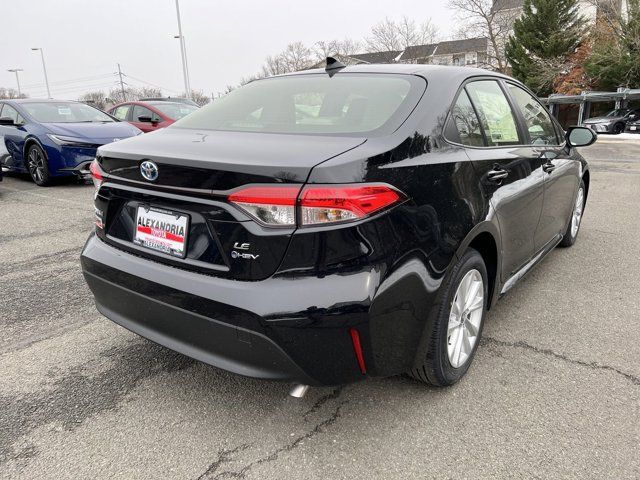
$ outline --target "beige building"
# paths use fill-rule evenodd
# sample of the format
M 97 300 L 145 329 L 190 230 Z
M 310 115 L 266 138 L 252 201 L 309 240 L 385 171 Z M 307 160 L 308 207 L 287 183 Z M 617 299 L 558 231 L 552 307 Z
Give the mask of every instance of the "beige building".
M 334 56 L 343 63 L 347 65 L 378 63 L 403 63 L 428 64 L 490 68 L 488 61 L 488 52 L 489 44 L 485 37 L 447 41 L 431 44 L 412 46 L 408 47 L 404 50 L 343 55 Z M 325 62 L 321 62 L 310 68 L 317 68 L 322 66 Z

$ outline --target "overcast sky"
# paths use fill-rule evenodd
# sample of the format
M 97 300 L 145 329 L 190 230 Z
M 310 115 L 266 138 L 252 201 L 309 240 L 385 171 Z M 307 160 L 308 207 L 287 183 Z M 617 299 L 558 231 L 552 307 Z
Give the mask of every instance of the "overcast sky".
M 161 86 L 166 94 L 174 95 L 184 90 L 178 41 L 172 37 L 177 33 L 175 0 L 0 0 L 0 14 L 2 25 L 0 44 L 0 86 L 16 87 L 15 74 L 7 72 L 7 68 L 21 68 L 21 88 L 32 97 L 47 97 L 39 52 L 30 51 L 30 47 L 43 47 L 53 97 L 74 99 L 87 90 L 107 90 L 116 84 L 117 63 L 121 63 L 122 71 L 130 76 L 126 82 L 136 86 L 143 85 L 142 81 Z M 236 85 L 242 77 L 256 73 L 267 55 L 279 53 L 288 43 L 299 40 L 312 45 L 314 41 L 348 37 L 359 40 L 368 34 L 370 27 L 387 16 L 395 20 L 407 14 L 419 23 L 429 18 L 439 27 L 441 36 L 449 37 L 452 32 L 451 12 L 446 9 L 446 0 L 180 0 L 183 30 L 186 41 L 192 88 L 203 91 L 209 95 L 223 90 L 226 85 Z

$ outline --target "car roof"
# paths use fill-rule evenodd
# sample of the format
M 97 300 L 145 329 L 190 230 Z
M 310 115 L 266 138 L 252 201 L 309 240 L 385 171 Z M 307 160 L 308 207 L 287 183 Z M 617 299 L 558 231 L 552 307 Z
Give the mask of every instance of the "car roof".
M 452 78 L 467 78 L 477 76 L 492 76 L 507 79 L 511 79 L 511 77 L 492 71 L 484 69 L 472 67 L 463 67 L 444 65 L 414 64 L 357 64 L 359 65 L 348 66 L 338 71 L 336 75 L 343 73 L 374 73 L 420 75 L 429 81 L 451 81 Z M 279 76 L 299 75 L 325 73 L 324 69 L 320 68 L 284 74 Z

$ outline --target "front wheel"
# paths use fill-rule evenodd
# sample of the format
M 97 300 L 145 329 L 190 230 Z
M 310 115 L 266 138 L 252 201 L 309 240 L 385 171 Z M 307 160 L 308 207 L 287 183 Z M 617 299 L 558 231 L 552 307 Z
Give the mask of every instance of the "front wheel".
M 26 163 L 27 169 L 33 181 L 39 186 L 47 186 L 51 184 L 51 178 L 48 166 L 48 161 L 44 152 L 40 146 L 35 143 L 28 148 Z
M 570 247 L 575 244 L 580 228 L 586 200 L 585 192 L 586 192 L 584 181 L 581 181 L 577 194 L 572 215 L 562 240 L 559 245 L 561 247 Z
M 437 314 L 425 359 L 409 373 L 416 379 L 434 386 L 449 386 L 459 381 L 466 373 L 473 359 L 481 337 L 488 300 L 488 278 L 485 264 L 481 255 L 475 249 L 469 249 L 454 267 L 448 283 L 445 288 L 441 304 L 437 307 Z

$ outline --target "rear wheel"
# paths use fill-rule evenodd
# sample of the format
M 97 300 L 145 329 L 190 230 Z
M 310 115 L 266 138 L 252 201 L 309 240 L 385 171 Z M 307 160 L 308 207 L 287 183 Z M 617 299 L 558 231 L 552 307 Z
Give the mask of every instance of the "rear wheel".
M 624 124 L 618 123 L 619 124 L 615 124 L 613 129 L 613 133 L 617 135 L 623 133 L 625 127 Z
M 29 147 L 27 154 L 26 163 L 27 169 L 33 181 L 40 186 L 47 186 L 51 184 L 51 177 L 49 172 L 48 163 L 45 153 L 39 145 L 34 144 Z
M 440 306 L 436 306 L 437 313 L 426 356 L 421 365 L 409 372 L 416 379 L 435 386 L 449 386 L 460 380 L 466 373 L 473 359 L 481 337 L 488 298 L 488 276 L 482 256 L 475 249 L 469 249 L 454 267 L 449 281 L 445 288 Z
M 586 191 L 584 182 L 581 181 L 576 198 L 570 221 L 569 222 L 563 238 L 559 245 L 561 247 L 570 247 L 575 244 L 580 229 L 586 198 L 585 193 Z

